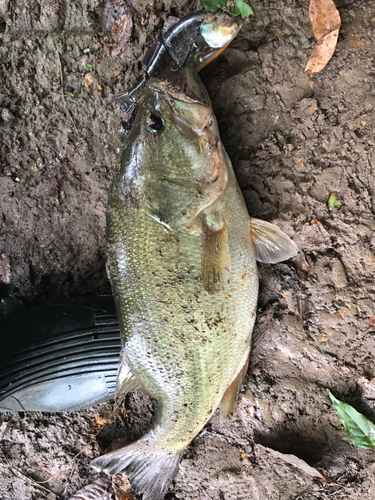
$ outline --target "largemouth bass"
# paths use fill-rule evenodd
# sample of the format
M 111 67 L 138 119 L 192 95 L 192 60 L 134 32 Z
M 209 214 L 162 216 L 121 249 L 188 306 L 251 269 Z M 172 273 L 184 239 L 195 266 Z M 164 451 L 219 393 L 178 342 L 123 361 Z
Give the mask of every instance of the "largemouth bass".
M 123 395 L 132 390 L 145 390 L 158 401 L 158 409 L 151 429 L 144 437 L 132 444 L 94 460 L 91 466 L 108 474 L 122 473 L 127 476 L 135 492 L 145 500 L 161 500 L 177 470 L 180 454 L 200 431 L 221 403 L 221 415 L 224 419 L 234 411 L 240 386 L 247 369 L 252 331 L 255 319 L 258 291 L 257 259 L 263 262 L 279 262 L 296 254 L 296 246 L 288 237 L 272 224 L 250 218 L 230 161 L 220 140 L 217 123 L 208 98 L 194 71 L 186 70 L 177 87 L 159 79 L 151 79 L 145 83 L 135 120 L 122 155 L 121 168 L 114 180 L 110 194 L 107 217 L 108 269 L 124 344 L 118 383 L 118 394 Z

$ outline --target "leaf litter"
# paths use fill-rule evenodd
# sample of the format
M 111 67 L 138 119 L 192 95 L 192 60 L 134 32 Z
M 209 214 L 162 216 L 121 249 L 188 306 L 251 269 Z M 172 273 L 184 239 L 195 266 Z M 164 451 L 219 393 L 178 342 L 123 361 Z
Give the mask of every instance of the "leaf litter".
M 305 68 L 304 72 L 312 77 L 317 73 L 323 70 L 334 54 L 337 43 L 338 36 L 341 23 L 341 18 L 333 0 L 310 0 L 309 12 L 314 34 L 317 41 L 316 45 Z

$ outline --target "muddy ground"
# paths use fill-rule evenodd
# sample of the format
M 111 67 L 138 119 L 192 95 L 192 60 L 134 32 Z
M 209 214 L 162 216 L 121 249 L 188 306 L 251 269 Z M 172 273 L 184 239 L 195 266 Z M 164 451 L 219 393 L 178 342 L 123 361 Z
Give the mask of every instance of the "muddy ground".
M 250 0 L 255 14 L 226 52 L 202 74 L 212 99 L 223 141 L 232 160 L 251 215 L 276 223 L 299 243 L 300 259 L 274 266 L 259 265 L 261 288 L 250 366 L 236 415 L 225 424 L 215 415 L 185 453 L 167 500 L 250 499 L 254 500 L 375 499 L 375 452 L 354 448 L 342 430 L 327 395 L 326 388 L 374 420 L 375 332 L 368 323 L 375 314 L 375 166 L 374 131 L 375 116 L 374 65 L 375 41 L 375 3 L 369 0 L 337 0 L 342 22 L 337 49 L 326 69 L 312 80 L 302 72 L 315 43 L 308 16 L 308 2 L 288 0 Z M 70 0 L 0 0 L 0 240 L 2 296 L 17 296 L 29 305 L 59 298 L 110 292 L 105 270 L 105 214 L 108 186 L 119 161 L 122 116 L 109 98 L 133 84 L 142 72 L 141 58 L 147 47 L 159 36 L 169 16 L 178 16 L 200 8 L 199 2 L 155 1 L 142 9 L 127 1 Z M 0 498 L 4 500 L 66 499 L 91 480 L 88 463 L 101 451 L 95 437 L 113 407 L 111 402 L 94 408 L 66 414 L 3 414 L 1 427 Z M 125 429 L 127 441 L 136 437 L 151 419 L 151 404 L 145 399 L 131 394 L 118 429 Z M 133 28 L 120 39 L 110 32 L 113 24 L 124 12 L 132 16 Z M 335 191 L 341 208 L 328 212 L 326 200 Z M 108 447 L 114 435 L 114 423 L 100 443 Z

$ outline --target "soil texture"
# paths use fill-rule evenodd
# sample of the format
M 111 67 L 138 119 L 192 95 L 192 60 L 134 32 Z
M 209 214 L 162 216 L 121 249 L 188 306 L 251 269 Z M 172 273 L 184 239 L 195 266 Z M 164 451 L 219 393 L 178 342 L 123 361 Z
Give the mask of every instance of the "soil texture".
M 255 14 L 228 49 L 202 73 L 211 98 L 223 141 L 231 159 L 251 215 L 275 223 L 295 240 L 301 252 L 294 260 L 278 265 L 259 265 L 260 289 L 258 317 L 254 332 L 250 366 L 233 420 L 222 423 L 217 413 L 186 450 L 167 500 L 324 500 L 333 499 L 370 500 L 375 498 L 375 452 L 354 448 L 342 430 L 326 389 L 375 421 L 375 218 L 375 92 L 374 88 L 375 3 L 368 0 L 336 0 L 342 21 L 336 52 L 324 71 L 312 79 L 302 72 L 315 44 L 308 14 L 308 2 L 296 0 L 250 0 Z M 142 57 L 172 19 L 201 8 L 199 1 L 155 0 L 141 7 L 131 0 L 0 0 L 0 297 L 17 296 L 29 306 L 61 298 L 110 293 L 105 270 L 105 214 L 109 182 L 118 166 L 126 118 L 111 101 L 111 96 L 125 91 L 143 75 Z M 0 500 L 65 500 L 91 481 L 88 462 L 120 440 L 130 442 L 145 430 L 152 419 L 153 405 L 146 396 L 129 394 L 117 420 L 113 419 L 111 402 L 77 412 L 56 414 L 28 413 L 1 414 Z M 340 208 L 327 209 L 327 200 L 334 191 Z

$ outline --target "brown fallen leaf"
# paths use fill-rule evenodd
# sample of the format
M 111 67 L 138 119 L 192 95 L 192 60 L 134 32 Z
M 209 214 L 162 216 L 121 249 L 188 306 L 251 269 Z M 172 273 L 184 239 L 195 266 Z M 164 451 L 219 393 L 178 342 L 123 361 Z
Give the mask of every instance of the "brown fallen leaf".
M 101 418 L 97 413 L 92 420 L 94 429 L 93 428 L 93 432 L 95 435 L 99 433 L 104 427 L 113 423 L 116 419 L 116 414 L 114 413 L 110 413 Z
M 327 475 L 322 471 L 320 470 L 318 470 L 322 476 L 328 483 L 333 484 L 338 484 L 333 480 Z
M 312 115 L 318 108 L 317 103 L 315 100 L 309 107 L 305 109 L 304 113 L 308 116 Z
M 130 14 L 124 14 L 114 22 L 111 31 L 111 41 L 103 46 L 102 52 L 98 59 L 99 62 L 109 56 L 114 57 L 118 56 L 124 49 L 125 44 L 129 39 L 131 35 L 133 26 L 132 18 Z
M 318 72 L 322 71 L 331 58 L 335 50 L 337 42 L 341 21 L 339 13 L 333 1 L 334 0 L 311 0 L 309 10 L 310 18 L 317 43 L 305 68 L 304 72 L 311 77 Z
M 132 29 L 133 24 L 131 15 L 127 14 L 123 14 L 120 18 L 116 20 L 112 27 L 111 32 L 113 38 L 113 42 L 116 44 L 121 45 L 125 44 L 131 35 Z
M 85 75 L 85 86 L 88 87 L 93 84 L 94 79 L 92 73 L 90 72 Z
M 356 49 L 361 48 L 364 44 L 364 40 L 359 38 L 354 37 L 353 39 L 352 37 L 349 43 L 349 44 L 352 49 Z
M 132 489 L 128 480 L 123 474 L 118 474 L 112 477 L 112 486 L 115 492 L 115 500 L 136 500 L 136 496 Z
M 368 328 L 375 329 L 375 316 L 373 316 L 369 321 Z

